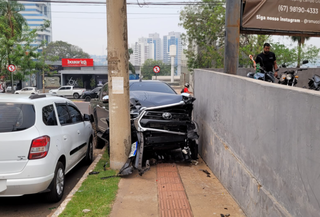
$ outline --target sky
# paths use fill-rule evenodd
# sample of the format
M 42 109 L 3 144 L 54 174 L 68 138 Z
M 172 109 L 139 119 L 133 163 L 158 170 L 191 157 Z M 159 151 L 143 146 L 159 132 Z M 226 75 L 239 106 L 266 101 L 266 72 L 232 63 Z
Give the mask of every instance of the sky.
M 61 40 L 80 47 L 86 52 L 92 55 L 107 55 L 107 35 L 106 12 L 106 5 L 96 4 L 82 4 L 76 3 L 73 4 L 51 3 L 53 41 Z M 128 21 L 128 40 L 129 46 L 137 41 L 141 37 L 148 37 L 149 33 L 159 33 L 161 38 L 165 35 L 172 31 L 184 33 L 186 31 L 179 24 L 179 14 L 183 7 L 184 6 L 146 6 L 140 7 L 136 5 L 127 5 Z M 274 36 L 272 41 L 281 42 L 288 46 L 293 42 L 286 36 Z M 308 45 L 314 45 L 320 48 L 320 37 L 318 38 L 312 38 L 305 43 Z M 144 2 L 170 2 L 170 0 L 127 0 L 127 2 Z M 190 1 L 192 0 L 173 0 L 176 2 L 183 2 Z
M 61 40 L 79 46 L 86 52 L 92 55 L 106 55 L 107 41 L 106 7 L 105 5 L 81 4 L 65 4 L 51 3 L 52 19 L 52 23 L 53 41 Z M 148 37 L 149 33 L 159 33 L 161 38 L 165 35 L 172 31 L 179 32 L 186 32 L 183 28 L 178 25 L 179 21 L 179 13 L 184 6 L 145 6 L 141 7 L 132 5 L 127 5 L 128 21 L 128 41 L 129 45 L 134 44 L 140 37 Z M 126 2 L 138 2 L 133 0 L 129 0 Z M 175 2 L 182 1 L 180 0 L 175 0 Z M 161 3 L 161 0 L 156 1 Z M 163 2 L 169 0 L 162 0 Z M 141 2 L 144 0 L 138 0 Z

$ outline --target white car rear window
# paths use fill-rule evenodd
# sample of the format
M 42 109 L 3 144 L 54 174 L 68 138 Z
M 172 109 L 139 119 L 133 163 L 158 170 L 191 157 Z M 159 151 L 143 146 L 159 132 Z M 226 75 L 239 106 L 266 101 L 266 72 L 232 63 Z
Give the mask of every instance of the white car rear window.
M 9 132 L 20 131 L 25 130 L 31 127 L 35 124 L 35 111 L 34 106 L 29 104 L 13 103 L 0 103 L 0 133 Z

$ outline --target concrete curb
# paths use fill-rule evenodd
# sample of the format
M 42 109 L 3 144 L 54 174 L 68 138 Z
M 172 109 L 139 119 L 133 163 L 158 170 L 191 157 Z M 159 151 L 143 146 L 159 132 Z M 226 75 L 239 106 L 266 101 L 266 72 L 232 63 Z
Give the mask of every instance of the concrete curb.
M 67 205 L 72 199 L 74 194 L 78 191 L 82 184 L 86 179 L 87 178 L 89 173 L 95 168 L 97 164 L 100 160 L 103 154 L 99 154 L 98 155 L 94 161 L 88 168 L 81 178 L 75 186 L 70 192 L 64 200 L 56 210 L 53 214 L 50 214 L 46 217 L 57 217 L 63 212 Z M 104 152 L 106 148 L 105 146 L 102 150 L 102 153 L 105 153 Z

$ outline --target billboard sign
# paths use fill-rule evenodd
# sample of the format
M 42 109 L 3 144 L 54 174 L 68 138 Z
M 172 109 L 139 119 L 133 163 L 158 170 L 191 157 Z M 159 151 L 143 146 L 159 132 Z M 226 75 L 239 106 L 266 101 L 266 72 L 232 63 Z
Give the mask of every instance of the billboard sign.
M 260 31 L 271 33 L 276 32 L 288 35 L 292 34 L 313 35 L 320 35 L 320 0 L 245 0 L 243 4 L 241 24 L 241 32 L 251 31 L 256 33 Z
M 62 67 L 93 67 L 93 59 L 62 59 Z

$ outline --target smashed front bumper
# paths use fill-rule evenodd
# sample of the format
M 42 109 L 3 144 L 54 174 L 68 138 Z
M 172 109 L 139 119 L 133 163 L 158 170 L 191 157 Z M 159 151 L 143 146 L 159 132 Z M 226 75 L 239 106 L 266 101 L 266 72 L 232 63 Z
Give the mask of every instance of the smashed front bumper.
M 197 159 L 198 149 L 197 141 L 199 137 L 197 132 L 198 130 L 197 124 L 191 120 L 192 105 L 186 109 L 186 101 L 182 101 L 177 103 L 154 107 L 142 108 L 139 110 L 139 114 L 133 119 L 133 128 L 132 133 L 137 135 L 137 140 L 132 147 L 131 153 L 127 162 L 118 174 L 123 175 L 128 175 L 132 173 L 133 169 L 137 169 L 141 175 L 150 168 L 149 159 L 144 158 L 144 152 L 147 150 L 156 152 L 160 150 L 164 152 L 171 150 L 177 149 L 181 150 L 181 154 L 185 160 Z M 170 111 L 175 110 L 179 110 L 179 112 L 174 112 L 170 113 L 167 109 Z

